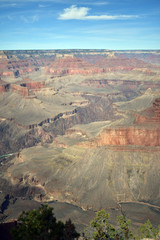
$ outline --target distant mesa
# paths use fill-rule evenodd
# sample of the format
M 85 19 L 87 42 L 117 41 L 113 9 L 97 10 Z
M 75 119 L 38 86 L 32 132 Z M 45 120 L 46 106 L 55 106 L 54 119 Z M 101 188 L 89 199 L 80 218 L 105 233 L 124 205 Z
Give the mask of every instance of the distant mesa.
M 5 92 L 9 92 L 9 91 L 18 93 L 19 94 L 25 97 L 30 95 L 31 92 L 33 94 L 34 91 L 38 91 L 43 88 L 45 87 L 45 83 L 43 82 L 29 82 L 17 84 L 5 84 L 4 81 L 2 81 L 0 87 L 0 91 L 1 93 Z
M 95 73 L 99 73 L 103 72 L 103 69 L 95 67 L 95 66 L 79 58 L 76 58 L 72 56 L 67 56 L 69 57 L 58 58 L 48 67 L 46 67 L 46 72 L 50 74 L 72 75 L 79 74 L 86 75 Z

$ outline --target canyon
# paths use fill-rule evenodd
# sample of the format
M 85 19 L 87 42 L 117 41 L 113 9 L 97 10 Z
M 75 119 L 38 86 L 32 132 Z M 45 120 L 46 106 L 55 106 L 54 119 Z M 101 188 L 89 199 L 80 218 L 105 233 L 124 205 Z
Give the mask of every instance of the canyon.
M 96 211 L 104 208 L 115 216 L 119 214 L 122 208 L 132 220 L 135 227 L 150 218 L 156 226 L 160 220 L 160 188 L 159 184 L 160 178 L 160 51 L 132 51 L 86 50 L 48 50 L 0 51 L 0 188 L 1 220 L 7 221 L 18 216 L 21 210 L 38 207 L 40 203 L 47 202 L 52 205 L 61 220 L 65 219 L 63 212 L 71 215 L 76 221 L 77 226 L 82 230 Z M 140 218 L 138 213 L 140 204 L 143 205 Z M 9 203 L 5 207 L 6 195 Z

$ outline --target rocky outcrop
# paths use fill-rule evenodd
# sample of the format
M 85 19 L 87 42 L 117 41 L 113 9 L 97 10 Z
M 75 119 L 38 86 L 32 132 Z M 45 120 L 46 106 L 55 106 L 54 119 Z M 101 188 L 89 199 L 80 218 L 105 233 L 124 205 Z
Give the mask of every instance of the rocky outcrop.
M 2 76 L 7 77 L 14 77 L 14 76 L 13 72 L 12 72 L 6 71 L 8 72 L 2 72 Z
M 125 126 L 124 128 L 120 127 L 121 128 L 111 129 L 105 129 L 100 135 L 100 136 L 95 139 L 95 144 L 98 146 L 112 145 L 121 146 L 133 145 L 138 146 L 160 146 L 160 128 L 150 129 L 146 128 L 130 127 L 126 128 Z
M 33 90 L 37 89 L 38 90 L 45 87 L 45 83 L 43 82 L 25 82 L 27 83 L 22 83 L 20 84 L 21 86 L 26 88 L 29 89 L 35 89 Z
M 5 86 L 4 85 L 0 85 L 0 93 L 6 92 L 5 91 Z
M 83 82 L 82 83 L 83 86 L 86 86 L 100 88 L 105 88 L 118 87 L 123 91 L 128 90 L 137 90 L 137 88 L 139 88 L 144 91 L 145 91 L 149 88 L 154 89 L 158 89 L 160 88 L 160 84 L 159 82 L 147 81 L 139 81 L 127 80 L 111 79 L 95 80 L 89 79 L 91 80 L 86 80 Z
M 13 83 L 10 87 L 10 90 L 14 92 L 18 93 L 25 97 L 28 96 L 28 89 L 25 87 L 14 84 Z
M 135 59 L 131 60 L 126 58 L 123 59 L 115 57 L 111 58 L 105 57 L 103 57 L 99 59 L 99 56 L 92 57 L 100 60 L 96 61 L 90 59 L 92 58 L 91 56 L 89 60 L 91 63 L 87 63 L 89 62 L 83 60 L 83 58 L 80 58 L 72 56 L 73 57 L 69 56 L 68 57 L 56 58 L 56 60 L 48 67 L 46 67 L 46 71 L 48 74 L 57 75 L 73 75 L 78 74 L 87 75 L 105 73 L 117 71 L 130 71 L 137 67 L 141 68 L 146 68 L 151 66 L 147 64 L 140 60 Z M 88 60 L 88 58 L 85 59 Z
M 140 60 L 136 58 L 130 58 L 132 59 L 122 56 L 123 55 L 118 55 L 118 56 L 110 58 L 103 57 L 100 61 L 95 62 L 96 65 L 99 66 L 103 67 L 104 68 L 121 68 L 123 69 L 140 67 L 141 68 L 145 68 L 152 67 L 150 66 L 152 65 L 147 63 L 142 60 Z
M 39 144 L 50 143 L 52 142 L 54 138 L 58 135 L 64 135 L 66 130 L 70 128 L 76 124 L 84 124 L 89 123 L 93 121 L 102 121 L 110 118 L 117 119 L 114 115 L 113 110 L 111 104 L 113 100 L 114 102 L 117 96 L 112 96 L 112 100 L 108 97 L 102 97 L 86 96 L 87 101 L 90 104 L 75 108 L 75 110 L 61 113 L 52 118 L 48 118 L 38 123 L 33 124 L 25 125 L 18 123 L 13 119 L 8 120 L 0 122 L 0 132 L 2 139 L 0 140 L 0 144 L 4 143 L 2 154 L 6 152 L 11 152 L 18 151 L 23 148 L 27 147 L 31 147 Z M 17 139 L 15 140 L 12 139 Z
M 145 124 L 149 125 L 154 124 L 155 127 L 160 125 L 160 98 L 158 98 L 153 102 L 153 106 L 150 108 L 144 111 L 139 114 L 136 115 L 135 123 L 136 122 L 138 124 L 144 125 Z
M 156 91 L 160 88 L 159 69 L 139 59 L 137 54 L 134 59 L 126 56 L 118 56 L 118 51 L 110 52 L 106 50 L 99 51 L 87 50 L 56 50 L 54 51 L 21 51 L 5 52 L 7 57 L 0 62 L 1 73 L 6 72 L 12 72 L 13 76 L 0 76 L 6 82 L 0 82 L 0 92 L 5 93 L 0 95 L 1 104 L 0 133 L 0 154 L 14 153 L 8 161 L 2 160 L 0 165 L 1 171 L 0 187 L 5 190 L 6 195 L 11 192 L 15 196 L 28 197 L 40 201 L 56 200 L 75 204 L 84 208 L 97 210 L 104 208 L 116 207 L 120 201 L 141 201 L 159 205 L 159 183 L 160 179 L 159 174 L 160 125 L 160 100 Z M 153 91 L 144 97 L 139 96 L 150 87 Z M 156 50 L 155 54 L 160 54 Z M 11 92 L 14 91 L 20 95 Z
M 136 146 L 154 146 L 152 147 L 160 146 L 160 98 L 157 98 L 153 103 L 152 107 L 141 112 L 136 114 L 135 117 L 134 124 L 129 126 L 122 125 L 122 126 L 109 127 L 104 129 L 99 136 L 98 136 L 92 141 L 92 145 L 97 147 L 102 146 L 113 146 L 111 145 L 118 146 L 129 146 L 127 145 Z
M 45 87 L 45 83 L 43 82 L 26 82 L 28 83 L 14 84 L 6 84 L 0 85 L 0 91 L 1 93 L 11 91 L 18 93 L 23 96 L 25 97 L 29 96 L 29 90 L 32 90 L 32 92 L 37 91 L 38 91 L 43 88 Z
M 102 73 L 103 71 L 103 69 L 97 67 L 86 62 L 81 59 L 73 57 L 65 57 L 63 58 L 57 58 L 50 66 L 46 68 L 46 72 L 49 74 L 54 74 L 59 75 L 57 74 L 64 75 L 70 75 L 81 74 L 86 75 L 96 73 Z
M 0 86 L 0 91 L 1 93 L 6 92 L 8 92 L 10 88 L 11 85 L 9 84 L 3 84 L 1 85 Z
M 10 91 L 15 92 L 25 97 L 28 96 L 28 92 L 29 93 L 27 88 L 19 85 L 17 84 L 2 84 L 4 85 L 0 85 L 0 91 L 1 93 L 5 92 L 9 92 Z

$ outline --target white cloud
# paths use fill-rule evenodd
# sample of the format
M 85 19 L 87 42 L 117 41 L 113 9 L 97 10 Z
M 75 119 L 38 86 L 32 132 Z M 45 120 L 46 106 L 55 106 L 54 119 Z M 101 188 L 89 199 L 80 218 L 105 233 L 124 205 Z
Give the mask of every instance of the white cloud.
M 21 21 L 22 20 L 26 23 L 34 23 L 38 21 L 39 19 L 38 15 L 34 15 L 29 17 L 26 17 L 22 15 L 21 17 Z
M 58 19 L 63 20 L 69 20 L 73 19 L 82 20 L 108 20 L 125 19 L 134 18 L 138 18 L 138 15 L 88 15 L 90 8 L 86 7 L 78 7 L 75 5 L 73 5 L 69 8 L 64 9 L 64 12 L 61 14 L 60 15 Z
M 86 7 L 76 7 L 76 5 L 73 5 L 69 8 L 64 9 L 64 13 L 60 14 L 59 19 L 65 20 L 74 19 L 85 19 L 87 14 L 88 14 L 88 12 L 90 9 Z
M 85 2 L 85 4 L 90 5 L 98 5 L 96 6 L 108 5 L 110 3 L 106 2 L 102 1 L 104 2 Z
M 49 6 L 43 4 L 39 4 L 38 7 L 41 8 L 45 8 Z

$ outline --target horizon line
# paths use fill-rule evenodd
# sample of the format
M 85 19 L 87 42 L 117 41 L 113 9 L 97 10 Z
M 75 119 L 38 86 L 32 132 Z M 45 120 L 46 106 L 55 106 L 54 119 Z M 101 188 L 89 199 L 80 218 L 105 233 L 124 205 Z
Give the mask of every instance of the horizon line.
M 43 49 L 39 48 L 33 48 L 29 49 L 0 49 L 0 53 L 2 51 L 55 51 L 59 50 L 57 51 L 61 50 L 59 51 L 68 50 L 76 51 L 81 50 L 89 50 L 100 51 L 98 50 L 105 51 L 160 51 L 160 47 L 159 49 L 152 49 L 154 48 L 148 49 L 140 49 L 142 48 L 136 49 L 138 48 L 134 49 L 114 49 L 98 48 L 47 48 L 49 49 L 45 48 L 47 49 L 41 48 Z

